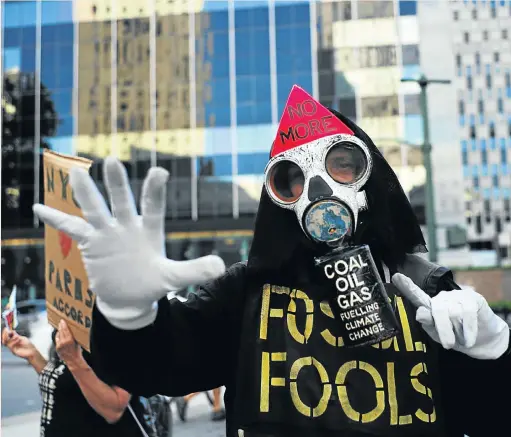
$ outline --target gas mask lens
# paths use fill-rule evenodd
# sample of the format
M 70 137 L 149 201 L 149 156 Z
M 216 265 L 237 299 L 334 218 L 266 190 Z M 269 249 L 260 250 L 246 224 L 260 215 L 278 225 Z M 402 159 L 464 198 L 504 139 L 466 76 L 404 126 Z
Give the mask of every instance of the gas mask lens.
M 298 165 L 290 161 L 280 161 L 270 170 L 269 179 L 270 187 L 275 196 L 281 201 L 287 203 L 292 203 L 299 199 L 303 192 L 305 180 L 303 172 Z
M 345 142 L 334 145 L 328 152 L 325 163 L 326 169 L 329 175 L 337 182 L 343 184 L 352 184 L 356 182 L 365 174 L 367 167 L 367 160 L 365 155 L 361 148 L 354 144 Z

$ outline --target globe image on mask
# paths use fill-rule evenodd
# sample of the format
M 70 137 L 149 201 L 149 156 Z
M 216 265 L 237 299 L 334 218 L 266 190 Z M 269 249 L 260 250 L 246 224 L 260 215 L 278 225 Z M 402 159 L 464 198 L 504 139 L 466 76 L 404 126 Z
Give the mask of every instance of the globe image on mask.
M 312 206 L 306 214 L 304 222 L 305 229 L 313 240 L 326 243 L 336 241 L 344 237 L 348 233 L 351 228 L 352 222 L 351 215 L 348 209 L 343 205 L 334 201 L 321 201 Z

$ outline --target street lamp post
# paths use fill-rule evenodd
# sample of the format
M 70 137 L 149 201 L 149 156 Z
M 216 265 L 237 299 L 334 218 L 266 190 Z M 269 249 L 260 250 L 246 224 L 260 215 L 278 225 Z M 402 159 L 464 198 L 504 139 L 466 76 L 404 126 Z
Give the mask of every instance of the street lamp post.
M 434 199 L 434 191 L 431 156 L 432 146 L 430 142 L 429 122 L 428 117 L 427 88 L 428 84 L 451 84 L 450 80 L 429 79 L 423 74 L 418 78 L 402 78 L 400 82 L 415 82 L 421 87 L 420 100 L 421 113 L 423 124 L 423 145 L 422 145 L 424 164 L 426 172 L 426 219 L 428 234 L 428 246 L 431 262 L 437 262 L 438 258 L 437 252 L 436 223 Z

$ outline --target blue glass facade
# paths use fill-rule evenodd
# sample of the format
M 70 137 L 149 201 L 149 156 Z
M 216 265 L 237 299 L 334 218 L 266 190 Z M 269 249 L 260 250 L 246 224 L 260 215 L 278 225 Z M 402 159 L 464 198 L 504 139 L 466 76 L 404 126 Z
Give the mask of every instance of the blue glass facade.
M 168 9 L 155 15 L 155 42 L 151 40 L 151 22 L 146 2 L 140 2 L 140 17 L 113 17 L 108 5 L 99 1 L 87 12 L 77 0 L 49 1 L 3 1 L 3 57 L 4 77 L 40 78 L 41 94 L 52 108 L 48 129 L 41 128 L 41 143 L 63 153 L 76 153 L 94 160 L 116 152 L 125 160 L 135 191 L 140 192 L 141 180 L 151 165 L 161 165 L 171 170 L 167 214 L 169 219 L 194 224 L 191 220 L 234 219 L 255 214 L 263 180 L 263 173 L 279 119 L 292 86 L 297 84 L 324 102 L 355 118 L 363 106 L 369 118 L 398 117 L 396 96 L 370 97 L 361 102 L 354 89 L 335 62 L 342 48 L 332 46 L 327 37 L 327 27 L 336 22 L 355 19 L 351 1 L 321 2 L 313 0 L 281 1 L 258 0 L 250 1 L 205 0 L 201 9 L 191 15 L 170 13 Z M 402 58 L 403 75 L 415 76 L 420 70 L 418 44 L 379 46 L 375 37 L 374 47 L 364 47 L 359 66 L 354 47 L 347 48 L 352 70 L 359 68 L 381 69 L 397 65 L 397 59 Z M 34 220 L 30 208 L 36 196 L 33 183 L 23 185 L 29 171 L 34 176 L 33 160 L 18 157 L 14 158 L 16 170 L 7 186 L 12 191 L 12 227 L 31 227 Z M 417 1 L 387 1 L 384 8 L 360 8 L 360 19 L 399 19 L 417 14 Z M 423 125 L 412 95 L 404 110 L 406 140 L 420 142 Z M 24 101 L 35 101 L 34 87 L 25 91 Z M 94 169 L 93 176 L 101 183 L 101 171 Z M 35 151 L 33 135 L 25 139 Z M 34 114 L 26 120 L 34 125 Z M 156 84 L 151 83 L 155 71 Z
M 313 89 L 312 78 L 312 67 L 310 29 L 310 4 L 306 1 L 299 4 L 291 5 L 276 5 L 275 12 L 276 54 L 277 84 L 277 92 L 278 110 L 279 118 L 282 111 L 285 106 L 289 92 L 294 84 L 298 84 L 311 94 Z
M 271 96 L 269 10 L 267 5 L 261 4 L 254 7 L 235 10 L 234 17 L 235 37 L 236 109 L 237 113 L 236 120 L 237 125 L 266 124 L 271 123 Z
M 3 59 L 3 72 L 4 98 L 13 105 L 9 115 L 3 113 L 3 122 L 9 126 L 8 131 L 3 132 L 2 145 L 4 170 L 2 180 L 4 194 L 8 200 L 2 202 L 2 211 L 5 215 L 4 226 L 19 227 L 31 226 L 33 222 L 31 203 L 41 197 L 41 184 L 36 185 L 41 172 L 34 165 L 33 153 L 45 147 L 51 147 L 53 143 L 71 144 L 73 132 L 72 96 L 73 90 L 74 29 L 71 2 L 6 1 L 2 3 Z M 40 94 L 40 125 L 36 127 L 36 100 Z M 69 153 L 71 147 L 61 150 Z

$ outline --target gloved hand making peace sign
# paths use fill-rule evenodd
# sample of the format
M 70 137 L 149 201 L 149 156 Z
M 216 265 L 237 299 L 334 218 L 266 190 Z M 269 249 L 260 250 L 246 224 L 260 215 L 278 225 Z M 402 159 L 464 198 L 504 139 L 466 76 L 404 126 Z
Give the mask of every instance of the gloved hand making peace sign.
M 88 276 L 90 289 L 96 294 L 97 307 L 116 328 L 131 330 L 139 329 L 152 323 L 156 317 L 158 300 L 173 291 L 214 279 L 224 273 L 225 266 L 221 258 L 212 255 L 188 261 L 174 261 L 167 259 L 165 251 L 165 216 L 167 171 L 160 167 L 150 169 L 143 185 L 141 199 L 141 215 L 138 215 L 126 170 L 120 161 L 109 156 L 104 162 L 104 178 L 112 209 L 112 214 L 88 172 L 79 168 L 73 168 L 70 173 L 70 183 L 76 199 L 82 210 L 85 219 L 70 215 L 41 204 L 34 205 L 34 213 L 46 224 L 67 234 L 77 242 Z

